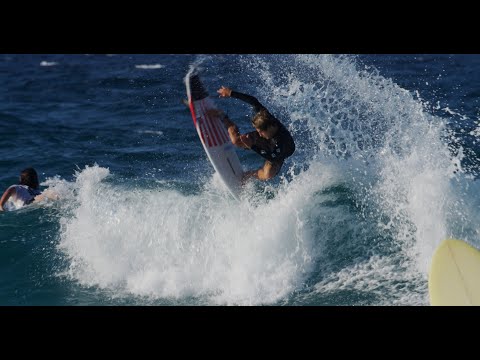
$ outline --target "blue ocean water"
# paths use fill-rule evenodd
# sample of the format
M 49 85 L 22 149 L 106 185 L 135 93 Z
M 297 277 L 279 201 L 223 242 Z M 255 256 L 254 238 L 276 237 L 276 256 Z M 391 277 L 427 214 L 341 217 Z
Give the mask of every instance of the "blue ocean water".
M 0 305 L 376 305 L 428 305 L 427 275 L 433 250 L 447 237 L 461 238 L 479 247 L 479 103 L 480 56 L 447 54 L 353 55 L 265 55 L 18 54 L 2 54 L 0 60 L 0 191 L 15 183 L 21 170 L 31 165 L 38 171 L 42 187 L 59 193 L 60 200 L 0 213 Z M 186 97 L 183 79 L 192 63 L 199 67 L 207 89 L 213 96 L 221 84 L 255 96 L 290 129 L 297 143 L 297 151 L 285 164 L 279 177 L 267 183 L 250 182 L 240 203 L 228 195 L 211 167 L 200 143 L 189 111 L 181 102 Z M 251 131 L 249 107 L 236 99 L 215 99 L 218 106 L 226 110 L 243 132 Z M 257 168 L 264 162 L 251 151 L 237 151 L 245 169 Z

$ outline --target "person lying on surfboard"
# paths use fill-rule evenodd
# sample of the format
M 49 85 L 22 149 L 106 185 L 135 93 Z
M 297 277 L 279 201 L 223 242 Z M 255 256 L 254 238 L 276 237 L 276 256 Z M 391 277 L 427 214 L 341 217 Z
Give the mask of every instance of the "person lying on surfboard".
M 20 184 L 16 185 L 12 185 L 5 191 L 0 200 L 0 211 L 4 211 L 4 206 L 7 201 L 12 200 L 15 202 L 20 202 L 22 206 L 30 204 L 34 202 L 42 201 L 46 198 L 52 199 L 56 199 L 59 197 L 48 189 L 43 192 L 39 191 L 39 185 L 38 176 L 36 170 L 30 167 L 21 171 L 19 180 Z
M 250 149 L 256 152 L 266 160 L 263 166 L 258 169 L 245 172 L 243 179 L 244 182 L 251 178 L 255 178 L 259 180 L 269 180 L 278 174 L 286 158 L 292 155 L 295 150 L 295 144 L 292 136 L 282 123 L 269 112 L 255 97 L 232 90 L 223 86 L 217 91 L 221 97 L 230 97 L 239 99 L 251 105 L 254 109 L 255 113 L 252 119 L 252 124 L 256 130 L 245 134 L 241 135 L 236 124 L 231 121 L 224 113 L 223 116 L 223 122 L 227 128 L 231 141 L 235 146 L 246 149 Z

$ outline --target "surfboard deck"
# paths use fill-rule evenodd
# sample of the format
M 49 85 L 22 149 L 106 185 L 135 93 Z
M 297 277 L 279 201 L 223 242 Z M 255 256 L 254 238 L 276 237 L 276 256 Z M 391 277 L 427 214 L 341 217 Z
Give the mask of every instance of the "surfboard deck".
M 233 144 L 231 142 L 226 128 L 218 115 L 213 115 L 208 111 L 217 108 L 213 100 L 209 95 L 201 81 L 199 75 L 190 70 L 185 79 L 188 103 L 192 116 L 193 122 L 205 151 L 211 163 L 223 182 L 234 197 L 238 200 L 242 189 L 241 180 L 243 176 L 243 169 Z
M 430 304 L 434 306 L 467 306 L 471 305 L 476 306 L 480 305 L 480 251 L 472 246 L 463 241 L 455 239 L 447 239 L 442 242 L 435 251 L 433 256 L 429 275 L 428 284 Z

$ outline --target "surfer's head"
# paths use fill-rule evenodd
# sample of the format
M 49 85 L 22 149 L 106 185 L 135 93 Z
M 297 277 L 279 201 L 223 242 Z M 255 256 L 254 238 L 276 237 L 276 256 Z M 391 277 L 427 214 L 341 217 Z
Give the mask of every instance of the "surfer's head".
M 259 134 L 261 136 L 267 139 L 269 139 L 274 136 L 278 127 L 276 122 L 274 118 L 269 114 L 267 110 L 263 109 L 256 113 L 252 120 L 252 124 L 255 128 Z
M 31 188 L 36 189 L 40 188 L 39 187 L 39 183 L 37 173 L 34 168 L 30 167 L 25 169 L 21 171 L 20 176 L 20 184 L 22 185 L 26 185 Z

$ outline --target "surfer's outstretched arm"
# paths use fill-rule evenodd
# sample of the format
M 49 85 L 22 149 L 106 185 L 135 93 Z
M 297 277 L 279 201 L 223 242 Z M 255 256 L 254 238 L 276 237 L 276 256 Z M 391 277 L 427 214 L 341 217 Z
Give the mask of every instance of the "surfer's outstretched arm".
M 16 192 L 15 187 L 9 187 L 4 193 L 1 198 L 0 201 L 0 211 L 4 211 L 3 207 L 6 202 L 8 201 L 10 197 L 16 194 Z
M 40 202 L 46 200 L 44 199 L 53 200 L 58 200 L 60 199 L 59 195 L 52 190 L 48 189 L 45 189 L 41 194 L 36 196 L 34 202 Z
M 220 95 L 220 97 L 229 97 L 236 98 L 245 102 L 249 104 L 253 107 L 255 112 L 259 112 L 263 109 L 267 110 L 255 97 L 235 91 L 234 91 L 229 88 L 223 86 L 217 91 Z

